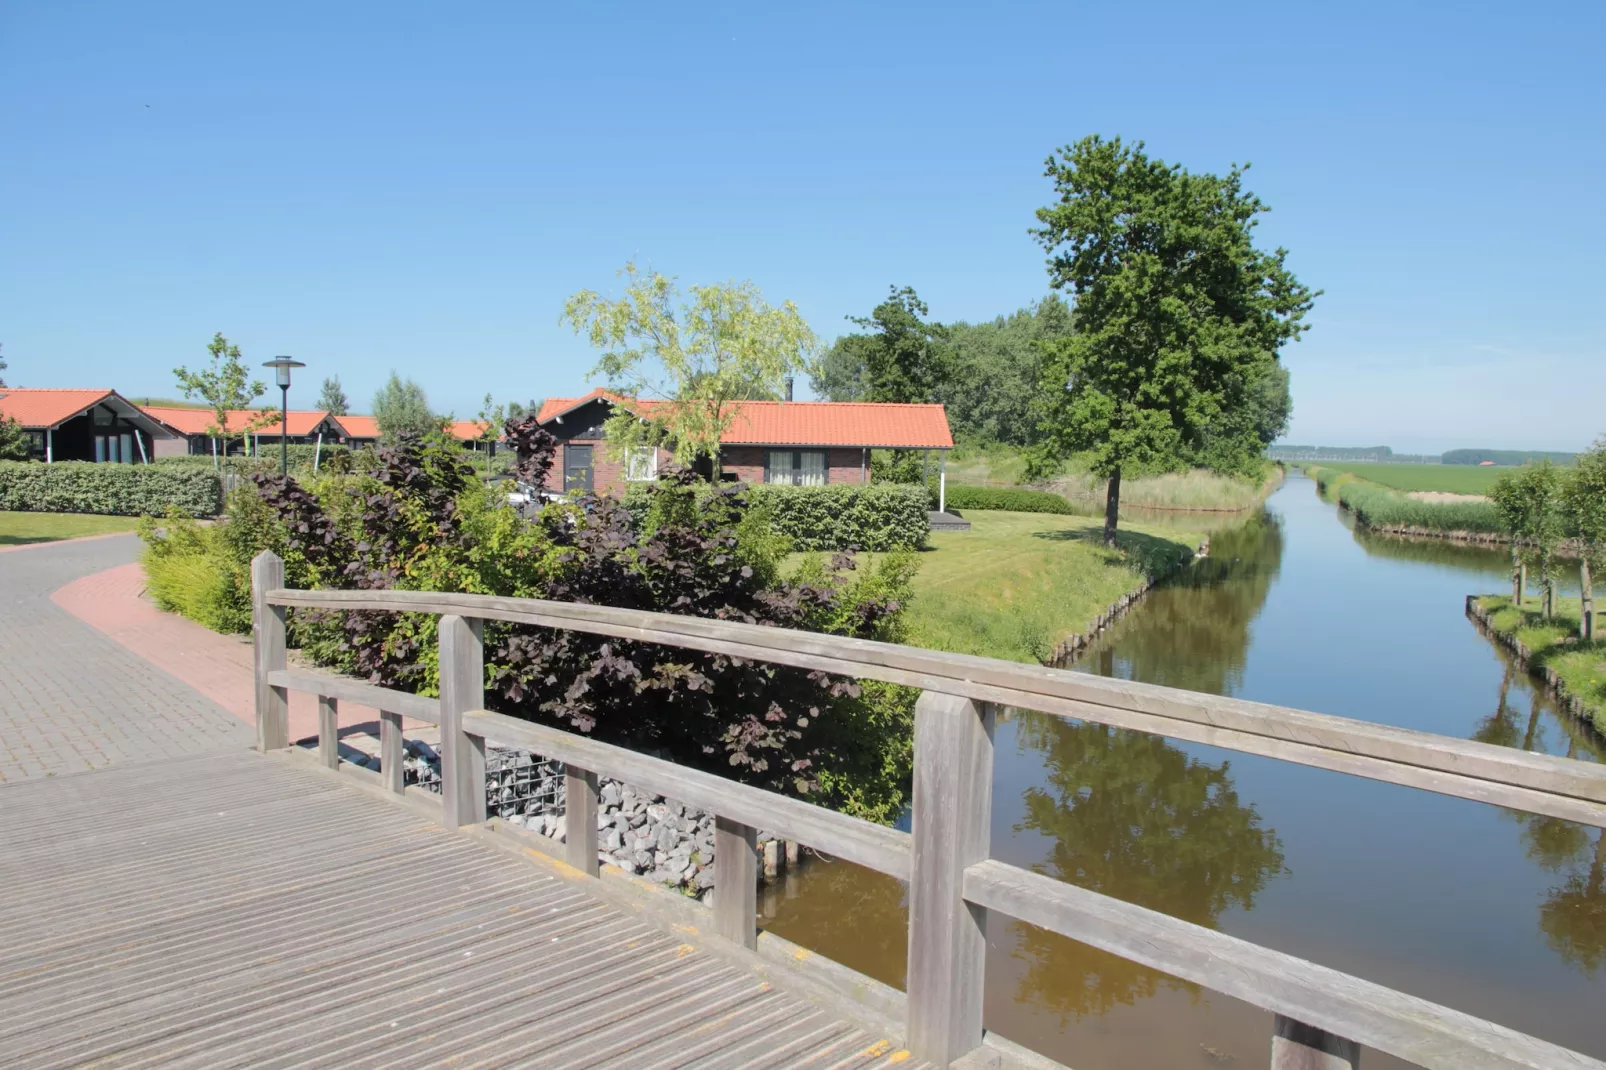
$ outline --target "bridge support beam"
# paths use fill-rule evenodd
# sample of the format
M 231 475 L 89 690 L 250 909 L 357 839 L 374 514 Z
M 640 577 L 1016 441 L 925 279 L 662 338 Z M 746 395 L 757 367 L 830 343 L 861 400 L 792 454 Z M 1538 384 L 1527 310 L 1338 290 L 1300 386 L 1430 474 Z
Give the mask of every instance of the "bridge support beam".
M 445 826 L 452 828 L 486 821 L 486 774 L 485 739 L 463 732 L 463 714 L 484 709 L 483 621 L 447 614 L 439 620 L 441 768 Z
M 1278 1013 L 1275 1017 L 1275 1025 L 1271 1053 L 1271 1070 L 1357 1070 L 1360 1059 L 1360 1045 L 1353 1041 L 1336 1036 Z
M 757 834 L 754 828 L 716 815 L 714 855 L 714 919 L 716 935 L 754 951 L 757 945 L 756 919 L 758 871 Z
M 255 677 L 255 711 L 258 749 L 263 752 L 288 748 L 288 697 L 286 688 L 269 686 L 268 673 L 287 669 L 286 632 L 286 608 L 266 603 L 266 591 L 284 588 L 284 561 L 271 551 L 264 551 L 252 560 L 251 571 L 253 599 L 253 646 Z
M 908 1045 L 915 1055 L 943 1067 L 981 1045 L 986 945 L 986 909 L 965 902 L 963 888 L 965 868 L 989 858 L 994 720 L 992 705 L 928 691 L 916 703 L 913 802 L 913 869 L 910 892 L 908 974 Z

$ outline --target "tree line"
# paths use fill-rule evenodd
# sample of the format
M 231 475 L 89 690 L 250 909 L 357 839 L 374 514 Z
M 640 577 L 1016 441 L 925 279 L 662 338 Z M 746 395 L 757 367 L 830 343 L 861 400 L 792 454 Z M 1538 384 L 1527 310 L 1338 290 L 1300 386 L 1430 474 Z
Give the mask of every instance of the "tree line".
M 1606 436 L 1601 437 L 1571 468 L 1558 468 L 1546 460 L 1502 476 L 1491 489 L 1490 498 L 1512 542 L 1513 604 L 1522 609 L 1530 567 L 1538 571 L 1541 587 L 1541 617 L 1548 621 L 1554 614 L 1562 542 L 1570 540 L 1577 546 L 1581 605 L 1579 635 L 1587 643 L 1595 638 L 1594 577 L 1599 570 L 1606 569 Z
M 986 324 L 936 324 L 912 287 L 896 288 L 865 317 L 849 317 L 861 330 L 838 339 L 821 361 L 812 385 L 831 400 L 943 402 L 959 438 L 1026 447 L 1030 474 L 1044 475 L 1074 452 L 1107 484 L 1105 543 L 1115 545 L 1122 474 L 1204 467 L 1231 475 L 1257 471 L 1268 445 L 1285 430 L 1291 413 L 1288 371 L 1278 360 L 1281 348 L 1301 335 L 1315 296 L 1288 268 L 1286 249 L 1262 250 L 1251 239 L 1264 203 L 1243 187 L 1247 164 L 1222 175 L 1191 172 L 1147 155 L 1143 145 L 1093 135 L 1058 151 L 1044 165 L 1057 199 L 1036 213 L 1040 226 L 1030 231 L 1046 251 L 1051 295 L 1034 305 Z

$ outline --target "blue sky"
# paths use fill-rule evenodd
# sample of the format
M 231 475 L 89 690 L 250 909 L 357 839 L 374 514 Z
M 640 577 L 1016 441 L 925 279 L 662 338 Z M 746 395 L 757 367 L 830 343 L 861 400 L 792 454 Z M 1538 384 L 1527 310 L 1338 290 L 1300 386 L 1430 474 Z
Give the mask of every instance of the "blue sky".
M 1260 240 L 1285 245 L 1302 280 L 1323 290 L 1307 338 L 1290 349 L 1297 441 L 1433 450 L 1472 445 L 1578 449 L 1606 429 L 1606 211 L 1602 200 L 1606 3 L 1374 4 L 692 5 L 90 3 L 0 0 L 0 333 L 12 385 L 109 385 L 131 394 L 172 394 L 172 367 L 201 359 L 212 331 L 223 330 L 255 361 L 288 352 L 310 364 L 291 400 L 309 404 L 322 374 L 339 374 L 359 410 L 392 368 L 423 383 L 437 407 L 472 416 L 485 392 L 518 399 L 581 392 L 594 354 L 557 319 L 567 293 L 614 285 L 614 272 L 631 257 L 692 283 L 751 277 L 771 300 L 792 299 L 825 339 L 896 285 L 914 285 L 939 320 L 991 318 L 1044 294 L 1043 253 L 1026 232 L 1050 192 L 1041 168 L 1048 151 L 1092 131 L 1146 141 L 1152 153 L 1203 171 L 1252 160 L 1249 186 L 1271 206 Z

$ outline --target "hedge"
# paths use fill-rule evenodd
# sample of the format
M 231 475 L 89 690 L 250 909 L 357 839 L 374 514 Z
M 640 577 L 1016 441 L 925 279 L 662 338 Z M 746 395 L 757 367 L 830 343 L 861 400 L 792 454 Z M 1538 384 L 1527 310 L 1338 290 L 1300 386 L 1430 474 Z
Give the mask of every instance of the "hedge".
M 67 461 L 49 464 L 37 462 L 0 462 L 0 511 L 58 512 L 132 516 L 166 514 L 173 506 L 193 516 L 215 516 L 223 510 L 222 482 L 215 471 L 197 466 L 109 464 Z
M 946 506 L 952 509 L 996 510 L 1037 513 L 1073 514 L 1073 507 L 1067 499 L 1057 494 L 1020 488 L 961 485 L 950 484 L 946 490 Z
M 798 550 L 843 550 L 851 548 L 874 552 L 924 547 L 930 528 L 930 503 L 925 488 L 915 485 L 889 484 L 832 484 L 817 486 L 756 485 L 749 490 L 754 505 L 768 511 L 775 530 L 792 538 Z
M 260 470 L 278 471 L 280 463 L 280 446 L 276 443 L 271 445 L 264 443 L 260 455 L 255 457 L 233 454 L 216 460 L 209 454 L 196 454 L 155 458 L 157 466 L 221 468 L 243 474 Z M 314 444 L 291 443 L 288 448 L 289 467 L 311 469 L 316 457 L 321 467 L 338 453 L 350 453 L 350 448 L 344 444 L 324 443 L 321 448 Z

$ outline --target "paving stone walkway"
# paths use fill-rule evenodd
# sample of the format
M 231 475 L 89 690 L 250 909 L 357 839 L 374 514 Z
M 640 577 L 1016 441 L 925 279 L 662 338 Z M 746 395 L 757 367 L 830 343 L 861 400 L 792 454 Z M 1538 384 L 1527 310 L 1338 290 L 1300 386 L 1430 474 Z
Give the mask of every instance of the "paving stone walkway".
M 112 765 L 249 747 L 253 741 L 249 727 L 213 701 L 141 659 L 53 603 L 50 594 L 75 579 L 135 560 L 140 545 L 134 535 L 31 547 L 0 555 L 0 782 L 59 775 Z

